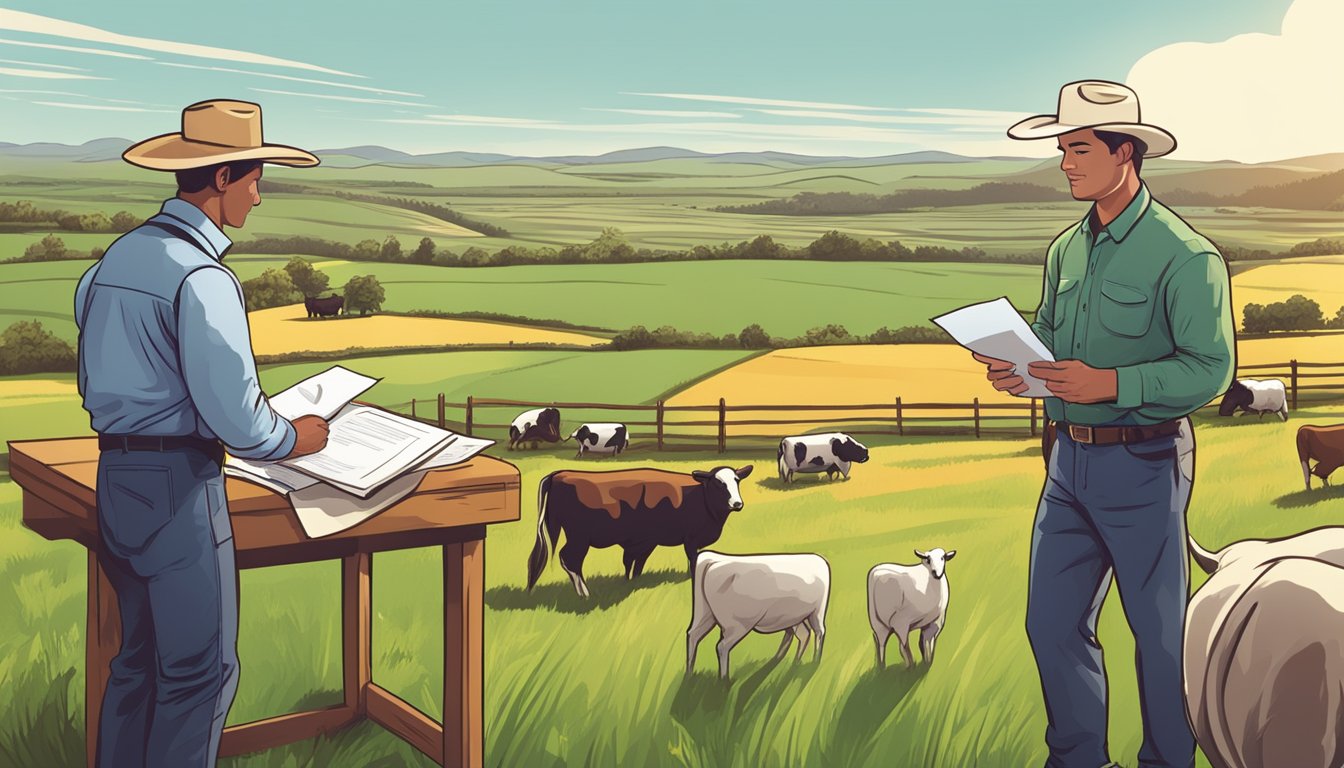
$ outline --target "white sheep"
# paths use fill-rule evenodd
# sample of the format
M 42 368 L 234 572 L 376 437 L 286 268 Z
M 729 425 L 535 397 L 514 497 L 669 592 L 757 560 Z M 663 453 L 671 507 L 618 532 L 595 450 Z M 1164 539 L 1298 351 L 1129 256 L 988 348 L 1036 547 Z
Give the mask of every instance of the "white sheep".
M 955 556 L 956 550 L 945 551 L 939 547 L 928 551 L 913 550 L 922 562 L 917 565 L 882 563 L 873 567 L 868 574 L 868 611 L 876 645 L 879 668 L 885 668 L 886 643 L 893 632 L 898 636 L 902 656 L 907 667 L 913 667 L 915 663 L 907 640 L 911 632 L 919 628 L 922 660 L 927 664 L 932 664 L 936 640 L 944 626 L 949 599 L 949 585 L 945 572 L 946 562 Z
M 693 579 L 693 616 L 687 635 L 687 675 L 693 671 L 697 647 L 706 634 L 716 625 L 720 627 L 720 639 L 717 645 L 720 677 L 726 679 L 729 673 L 729 655 L 733 647 L 752 631 L 764 634 L 784 631 L 783 640 L 775 656 L 776 661 L 784 657 L 795 635 L 799 641 L 797 659 L 801 660 L 811 634 L 815 636 L 815 660 L 820 661 L 825 633 L 825 614 L 829 595 L 830 571 L 828 561 L 816 554 L 782 554 L 735 556 L 704 550 L 697 557 Z

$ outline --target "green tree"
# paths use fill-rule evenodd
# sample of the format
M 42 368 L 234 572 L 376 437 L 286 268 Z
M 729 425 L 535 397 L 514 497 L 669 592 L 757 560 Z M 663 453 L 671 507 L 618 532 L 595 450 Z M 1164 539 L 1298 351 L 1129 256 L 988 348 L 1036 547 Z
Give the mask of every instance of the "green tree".
M 0 336 L 0 373 L 5 375 L 44 372 L 74 371 L 77 365 L 76 354 L 71 345 L 48 331 L 38 321 L 20 321 L 8 327 Z
M 1327 326 L 1333 329 L 1344 329 L 1344 306 L 1341 306 L 1337 311 L 1334 317 Z
M 96 213 L 85 214 L 80 217 L 80 230 L 88 232 L 107 232 L 112 230 L 112 220 L 105 214 L 101 212 L 94 212 Z
M 377 241 L 372 239 L 366 239 L 359 242 L 354 249 L 354 258 L 362 260 L 374 260 L 380 257 L 380 247 Z
M 1277 313 L 1279 330 L 1316 330 L 1324 327 L 1325 321 L 1320 305 L 1315 301 L 1300 294 L 1295 294 L 1285 301 L 1277 303 Z
M 1269 330 L 1265 306 L 1257 303 L 1248 303 L 1243 310 L 1242 330 L 1246 333 L 1263 333 Z
M 836 324 L 829 324 L 825 326 L 813 328 L 807 331 L 805 335 L 806 342 L 810 345 L 843 344 L 851 344 L 857 342 L 844 326 Z
M 283 269 L 272 268 L 266 270 L 259 276 L 243 282 L 242 286 L 246 301 L 247 309 L 251 311 L 301 302 L 303 297 L 294 284 L 288 272 Z
M 121 232 L 128 231 L 133 228 L 139 223 L 139 219 L 129 212 L 124 210 L 116 213 L 111 220 L 113 230 Z
M 44 237 L 38 242 L 31 244 L 25 249 L 24 258 L 34 260 L 58 260 L 64 258 L 67 254 L 67 250 L 63 240 L 59 237 L 49 234 Z
M 749 349 L 762 349 L 771 347 L 771 338 L 759 324 L 753 324 L 744 328 L 737 337 L 738 342 L 742 348 Z
M 379 258 L 384 261 L 399 261 L 402 257 L 402 247 L 398 239 L 395 235 L 389 235 L 385 240 L 381 247 Z
M 357 311 L 362 315 L 380 310 L 385 297 L 384 290 L 374 275 L 354 276 L 345 285 L 343 290 L 344 298 L 344 308 L 347 313 Z
M 329 283 L 329 275 L 313 268 L 310 262 L 300 257 L 292 257 L 283 269 L 289 276 L 294 287 L 306 297 L 316 297 L 327 291 Z
M 433 262 L 435 253 L 435 243 L 429 238 L 424 236 L 421 240 L 417 248 L 413 253 L 410 260 L 419 264 L 429 264 Z

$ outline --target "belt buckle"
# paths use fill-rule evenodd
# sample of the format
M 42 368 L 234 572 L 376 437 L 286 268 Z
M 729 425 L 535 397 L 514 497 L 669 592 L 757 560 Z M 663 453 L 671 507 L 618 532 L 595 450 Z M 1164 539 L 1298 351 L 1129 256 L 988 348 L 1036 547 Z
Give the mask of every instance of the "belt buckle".
M 1069 436 L 1076 442 L 1086 444 L 1091 444 L 1094 440 L 1093 428 L 1090 426 L 1069 424 Z

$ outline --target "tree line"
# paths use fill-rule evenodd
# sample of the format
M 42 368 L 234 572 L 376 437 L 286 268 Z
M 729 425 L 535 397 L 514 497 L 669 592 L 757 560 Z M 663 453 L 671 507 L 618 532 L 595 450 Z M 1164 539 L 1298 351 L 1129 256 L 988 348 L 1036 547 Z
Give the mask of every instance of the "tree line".
M 738 333 L 719 335 L 679 330 L 671 326 L 664 326 L 651 330 L 643 326 L 635 326 L 616 335 L 609 344 L 613 350 L 627 350 L 667 348 L 731 349 L 773 349 L 830 345 L 947 343 L 950 339 L 943 331 L 925 326 L 907 326 L 893 330 L 884 326 L 869 334 L 854 334 L 838 323 L 815 327 L 796 337 L 772 337 L 758 324 L 751 324 Z
M 330 276 L 313 268 L 309 262 L 299 257 L 293 257 L 281 268 L 266 269 L 262 274 L 241 283 L 248 312 L 256 310 L 299 303 L 309 298 L 318 298 L 329 289 Z M 362 315 L 378 311 L 385 300 L 385 291 L 374 275 L 356 276 L 350 278 L 341 290 L 344 313 L 349 314 L 357 312 Z
M 1327 319 L 1318 302 L 1300 294 L 1296 294 L 1285 300 L 1264 305 L 1251 303 L 1244 306 L 1242 328 L 1244 333 L 1265 333 L 1279 331 L 1307 331 L 1327 329 L 1344 329 L 1344 305 L 1339 308 L 1333 318 Z
M 883 195 L 845 192 L 801 192 L 791 197 L 738 206 L 720 206 L 710 210 L 728 213 L 807 216 L 846 215 L 905 212 L 917 208 L 1029 202 L 1063 202 L 1072 200 L 1071 196 L 1053 187 L 1021 182 L 989 182 L 965 190 L 921 189 L 902 190 Z
M 35 224 L 66 231 L 101 233 L 120 233 L 128 231 L 142 222 L 141 218 L 127 211 L 119 211 L 109 217 L 106 213 L 100 212 L 78 214 L 58 209 L 39 209 L 31 201 L 21 200 L 13 203 L 0 202 L 0 223 Z

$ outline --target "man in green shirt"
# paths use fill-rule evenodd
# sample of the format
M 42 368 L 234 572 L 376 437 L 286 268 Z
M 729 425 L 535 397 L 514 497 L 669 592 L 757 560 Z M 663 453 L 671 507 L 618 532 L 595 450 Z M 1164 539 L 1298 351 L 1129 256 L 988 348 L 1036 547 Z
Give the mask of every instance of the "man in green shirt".
M 1135 638 L 1144 739 L 1138 756 L 1140 766 L 1193 768 L 1195 744 L 1184 712 L 1181 651 L 1189 581 L 1185 521 L 1191 478 L 1181 475 L 1176 445 L 1181 419 L 1227 390 L 1236 364 L 1227 266 L 1214 245 L 1150 195 L 1140 176 L 1143 159 L 1168 154 L 1176 140 L 1162 129 L 1141 122 L 1137 95 L 1124 85 L 1103 81 L 1080 81 L 1062 87 L 1057 114 L 1032 117 L 1008 129 L 1009 136 L 1020 139 L 1056 138 L 1073 197 L 1093 203 L 1086 217 L 1060 234 L 1048 250 L 1042 301 L 1031 327 L 1058 362 L 1030 364 L 1026 373 L 1047 385 L 1047 477 L 1037 511 L 1031 548 L 1027 630 L 1040 675 L 1047 714 L 1048 768 L 1096 768 L 1107 764 L 1107 685 L 1095 621 L 1113 573 Z M 1029 383 L 1010 363 L 978 356 L 996 389 L 1020 395 Z

